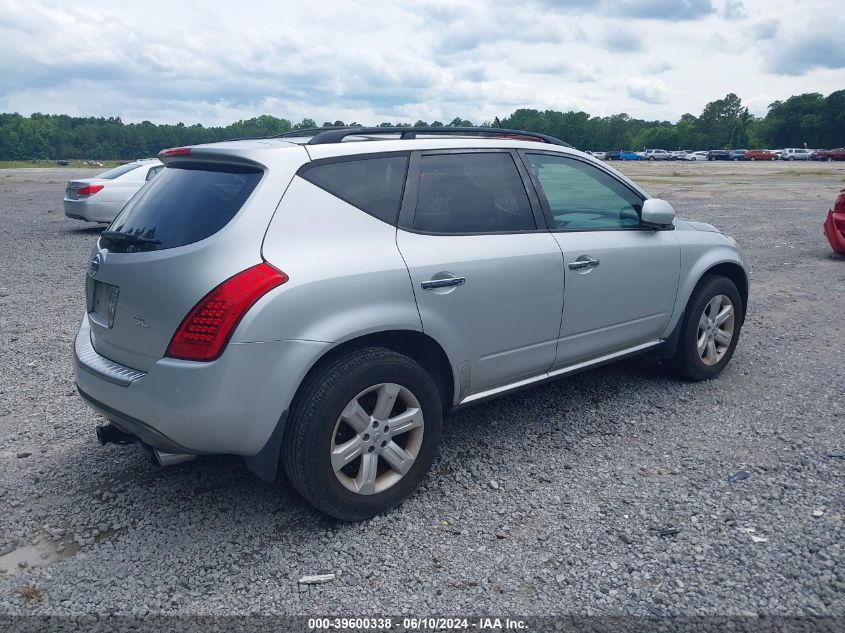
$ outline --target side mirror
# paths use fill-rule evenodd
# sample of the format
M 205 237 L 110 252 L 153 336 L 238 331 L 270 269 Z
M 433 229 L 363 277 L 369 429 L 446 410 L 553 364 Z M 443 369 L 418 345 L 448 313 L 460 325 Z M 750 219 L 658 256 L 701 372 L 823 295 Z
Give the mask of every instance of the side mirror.
M 675 212 L 671 204 L 664 200 L 655 198 L 649 198 L 643 204 L 641 215 L 641 224 L 648 227 L 660 229 L 666 229 L 672 226 L 675 216 Z

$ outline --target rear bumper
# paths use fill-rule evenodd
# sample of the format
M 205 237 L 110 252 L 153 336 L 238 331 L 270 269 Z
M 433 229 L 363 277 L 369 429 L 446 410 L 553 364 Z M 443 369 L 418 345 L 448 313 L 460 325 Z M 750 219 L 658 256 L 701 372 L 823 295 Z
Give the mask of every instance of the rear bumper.
M 835 213 L 831 210 L 828 214 L 823 226 L 824 232 L 833 250 L 839 254 L 845 255 L 845 214 Z
M 117 205 L 101 204 L 96 204 L 93 198 L 89 198 L 76 200 L 67 198 L 63 198 L 63 206 L 65 215 L 70 218 L 82 220 L 90 222 L 111 222 L 120 210 Z
M 168 452 L 218 454 L 255 455 L 263 448 L 273 433 L 283 411 L 287 409 L 305 373 L 329 344 L 309 341 L 278 341 L 259 343 L 230 344 L 222 356 L 214 362 L 204 363 L 162 358 L 145 373 L 121 366 L 97 354 L 92 345 L 86 316 L 83 320 L 75 347 L 74 362 L 77 387 L 86 403 L 126 432 L 136 436 L 149 445 Z

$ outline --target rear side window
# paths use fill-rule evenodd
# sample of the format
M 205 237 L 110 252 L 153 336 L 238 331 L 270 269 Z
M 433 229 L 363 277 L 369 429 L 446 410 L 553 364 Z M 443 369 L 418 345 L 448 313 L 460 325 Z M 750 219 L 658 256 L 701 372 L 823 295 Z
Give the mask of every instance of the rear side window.
M 302 175 L 306 180 L 348 203 L 385 222 L 396 225 L 397 218 L 406 176 L 408 160 L 407 156 L 392 156 L 394 157 L 364 158 L 310 166 Z
M 421 158 L 417 201 L 412 228 L 423 232 L 452 234 L 510 232 L 536 229 L 536 224 L 523 182 L 511 155 L 504 152 L 491 153 L 463 153 L 426 155 Z
M 193 243 L 209 237 L 221 229 L 234 217 L 260 181 L 263 173 L 260 169 L 240 166 L 185 163 L 168 167 L 145 185 L 127 204 L 100 238 L 104 248 L 117 252 L 132 252 L 168 249 Z
M 105 179 L 112 180 L 140 167 L 140 165 L 136 163 L 128 163 L 130 164 L 121 165 L 96 176 L 97 179 Z

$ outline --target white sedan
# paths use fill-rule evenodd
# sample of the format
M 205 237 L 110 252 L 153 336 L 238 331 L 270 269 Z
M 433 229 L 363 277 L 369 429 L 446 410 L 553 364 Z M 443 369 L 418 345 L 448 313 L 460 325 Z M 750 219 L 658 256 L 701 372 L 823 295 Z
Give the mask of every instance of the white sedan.
M 71 180 L 66 187 L 66 193 L 63 203 L 65 215 L 70 218 L 84 220 L 90 222 L 108 223 L 112 221 L 130 198 L 147 182 L 163 169 L 164 165 L 157 159 L 145 159 L 122 165 L 102 173 L 92 178 Z
M 697 151 L 689 153 L 684 156 L 684 160 L 691 161 L 704 161 L 708 160 L 707 156 L 708 152 L 706 151 Z

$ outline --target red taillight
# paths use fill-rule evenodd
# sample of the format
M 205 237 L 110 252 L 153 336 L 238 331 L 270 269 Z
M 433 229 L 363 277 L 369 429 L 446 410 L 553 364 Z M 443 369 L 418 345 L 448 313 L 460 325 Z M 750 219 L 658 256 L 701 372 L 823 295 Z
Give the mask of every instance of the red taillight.
M 183 320 L 169 344 L 166 355 L 175 358 L 197 361 L 212 361 L 221 355 L 232 333 L 244 315 L 264 294 L 288 281 L 288 276 L 266 262 L 252 267 L 230 278 L 215 288 L 199 301 Z
M 174 156 L 185 156 L 191 154 L 191 147 L 178 147 L 174 148 L 170 148 L 162 150 L 159 154 L 159 156 L 167 157 Z
M 91 185 L 85 186 L 81 188 L 77 191 L 77 195 L 92 195 L 98 192 L 104 188 L 104 185 L 96 184 L 98 185 Z

